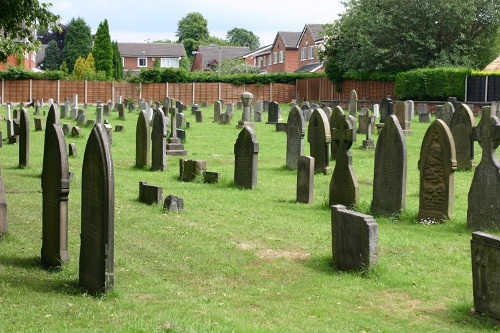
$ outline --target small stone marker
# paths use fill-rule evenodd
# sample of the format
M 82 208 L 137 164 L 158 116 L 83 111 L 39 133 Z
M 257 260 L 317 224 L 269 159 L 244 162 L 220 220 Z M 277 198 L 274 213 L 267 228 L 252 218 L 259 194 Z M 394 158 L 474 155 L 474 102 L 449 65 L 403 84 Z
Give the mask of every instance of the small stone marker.
M 3 180 L 2 176 L 0 174 L 0 235 L 6 234 L 8 231 L 8 213 L 7 204 L 5 196 L 5 192 Z
M 274 124 L 278 123 L 279 119 L 279 104 L 276 102 L 270 102 L 269 105 L 268 122 L 267 120 L 266 124 Z
M 143 168 L 147 166 L 149 162 L 150 154 L 150 128 L 149 122 L 147 119 L 146 113 L 143 109 L 139 114 L 136 127 L 136 168 Z
M 19 124 L 20 122 L 19 137 L 19 167 L 24 168 L 29 165 L 29 135 L 30 137 L 28 113 L 23 107 L 20 112 L 20 119 Z
M 452 103 L 450 102 L 446 102 L 443 106 L 441 110 L 437 115 L 437 119 L 440 119 L 444 121 L 449 128 L 451 125 L 451 121 L 453 114 L 455 111 L 455 109 Z
M 43 131 L 44 129 L 43 122 L 41 118 L 34 118 L 35 131 Z
M 457 166 L 456 161 L 455 146 L 453 137 L 447 125 L 441 119 L 436 119 L 428 128 L 423 138 L 418 166 L 420 173 L 419 207 L 418 220 L 426 224 L 431 224 L 438 223 L 451 218 L 453 210 L 454 176 L 454 172 Z
M 81 216 L 81 239 L 79 269 L 79 284 L 91 294 L 97 294 L 109 292 L 114 285 L 114 177 L 113 164 L 110 145 L 103 124 L 96 124 L 89 135 L 85 151 L 82 169 Z
M 500 281 L 498 277 L 500 264 L 500 237 L 480 232 L 473 232 L 471 242 L 472 274 L 472 279 L 474 306 L 475 311 L 479 313 L 483 313 L 500 321 L 500 299 L 498 296 L 500 293 Z
M 410 130 L 411 120 L 409 115 L 409 111 L 406 103 L 401 101 L 398 101 L 394 103 L 393 107 L 394 111 L 394 116 L 395 114 L 397 118 L 405 135 L 411 135 L 412 133 L 411 128 Z
M 72 156 L 76 157 L 78 156 L 77 149 L 75 143 L 70 143 L 69 145 L 68 156 Z
M 179 165 L 180 175 L 180 180 L 186 182 L 194 181 L 198 175 L 200 175 L 207 170 L 206 161 L 204 160 L 182 159 L 179 160 L 180 163 Z
M 480 164 L 476 167 L 468 196 L 467 227 L 475 231 L 480 230 L 500 230 L 500 196 L 495 194 L 500 193 L 500 168 L 496 150 L 500 143 L 500 120 L 496 117 L 492 117 L 490 107 L 483 108 L 483 113 L 478 125 L 473 132 L 473 139 L 478 141 L 482 149 Z
M 362 120 L 365 125 L 366 131 L 366 140 L 362 140 L 362 145 L 358 148 L 362 150 L 372 149 L 375 147 L 374 142 L 371 137 L 372 130 L 373 126 L 375 123 L 375 117 L 370 114 L 370 110 L 366 109 L 365 113 L 363 116 Z
M 164 211 L 171 213 L 180 213 L 184 211 L 184 202 L 183 198 L 173 195 L 168 195 L 165 199 L 164 203 L 163 210 Z
M 139 201 L 143 203 L 145 203 L 149 205 L 156 204 L 161 204 L 163 201 L 163 188 L 158 186 L 151 185 L 146 182 L 140 180 L 139 185 Z
M 405 102 L 404 100 L 406 110 L 407 110 L 409 118 L 410 123 L 413 118 L 414 114 L 414 101 L 412 100 L 406 100 Z
M 389 98 L 385 98 L 381 100 L 380 107 L 380 123 L 384 123 L 386 118 L 390 115 L 394 114 L 393 113 L 393 101 Z
M 166 170 L 167 166 L 166 153 L 166 134 L 165 130 L 166 126 L 165 117 L 161 110 L 157 109 L 154 113 L 151 137 L 151 171 L 162 171 Z
M 309 122 L 312 112 L 312 110 L 309 102 L 307 101 L 303 101 L 301 104 L 301 111 L 304 118 L 305 122 Z
M 310 156 L 299 156 L 297 164 L 297 195 L 296 200 L 301 203 L 312 204 L 314 200 L 314 158 Z
M 310 145 L 310 154 L 315 160 L 315 173 L 321 173 L 326 174 L 330 171 L 329 160 L 329 145 L 331 142 L 331 136 L 328 119 L 322 109 L 318 108 L 312 112 L 308 127 L 308 141 Z
M 203 174 L 203 178 L 205 183 L 214 184 L 212 183 L 217 183 L 221 177 L 220 173 L 216 172 L 212 172 L 204 171 Z
M 428 108 L 427 104 L 418 104 L 417 106 L 418 110 L 419 120 L 420 123 L 429 123 L 431 119 L 430 113 L 428 112 Z
M 301 113 L 300 109 L 295 105 L 290 111 L 288 116 L 287 125 L 287 136 L 286 159 L 286 164 L 289 169 L 297 169 L 298 165 L 298 161 L 299 157 L 303 155 L 304 147 L 305 126 L 305 122 Z
M 168 140 L 166 154 L 174 156 L 186 156 L 188 151 L 184 150 L 184 146 L 181 142 L 177 135 L 177 126 L 176 119 L 177 119 L 176 115 L 178 112 L 176 105 L 182 107 L 182 103 L 178 104 L 175 99 L 170 99 L 171 105 L 169 109 L 169 112 L 171 116 L 171 136 Z
M 332 129 L 332 140 L 337 142 L 338 147 L 335 166 L 329 186 L 329 205 L 340 204 L 348 207 L 359 201 L 359 187 L 352 165 L 352 157 L 349 150 L 352 145 L 356 130 L 350 120 L 350 116 L 346 115 L 336 117 L 341 118 L 335 120 L 336 127 Z
M 376 214 L 388 217 L 401 212 L 405 207 L 407 176 L 407 149 L 403 131 L 396 116 L 392 115 L 388 117 L 378 139 L 375 152 L 373 187 L 373 199 L 371 205 L 371 211 Z
M 195 113 L 195 119 L 197 123 L 202 123 L 203 121 L 202 111 L 200 110 L 196 110 Z
M 331 210 L 332 245 L 333 265 L 336 270 L 343 271 L 355 271 L 359 272 L 368 270 L 374 267 L 378 262 L 378 226 L 375 220 L 372 216 L 349 210 L 343 205 L 332 205 Z
M 117 106 L 118 113 L 119 119 L 125 119 L 124 105 L 120 103 L 118 103 Z
M 74 126 L 71 131 L 72 136 L 75 137 L 82 137 L 82 133 L 80 127 L 76 126 Z
M 257 185 L 258 163 L 259 144 L 254 131 L 251 127 L 245 126 L 240 132 L 234 147 L 235 160 L 234 179 L 234 184 L 243 188 L 254 189 Z
M 459 102 L 451 119 L 450 130 L 453 136 L 455 144 L 457 164 L 457 170 L 469 170 L 475 166 L 474 157 L 474 144 L 472 138 L 472 133 L 475 126 L 475 120 L 471 109 L 465 104 Z
M 214 104 L 214 122 L 220 122 L 221 113 L 222 107 L 222 105 L 220 101 L 216 101 Z

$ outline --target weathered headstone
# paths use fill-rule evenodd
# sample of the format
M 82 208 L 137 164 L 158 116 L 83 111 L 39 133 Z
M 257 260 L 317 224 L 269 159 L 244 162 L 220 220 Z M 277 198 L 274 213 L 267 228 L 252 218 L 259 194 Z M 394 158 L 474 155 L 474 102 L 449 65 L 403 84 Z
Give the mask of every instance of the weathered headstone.
M 483 113 L 478 125 L 473 132 L 473 139 L 479 141 L 482 151 L 481 159 L 479 164 L 476 168 L 468 195 L 467 227 L 473 230 L 500 230 L 500 196 L 495 194 L 500 193 L 500 167 L 496 150 L 500 143 L 500 120 L 496 117 L 492 117 L 490 111 L 490 107 L 483 108 Z
M 358 105 L 358 96 L 356 90 L 352 90 L 350 94 L 349 107 L 349 115 L 356 117 L 357 113 Z
M 262 122 L 262 112 L 260 111 L 254 111 L 254 122 Z
M 5 192 L 3 180 L 2 176 L 0 174 L 0 235 L 6 234 L 8 231 L 8 215 L 7 202 L 5 196 Z
M 118 103 L 117 106 L 118 115 L 119 119 L 125 119 L 124 105 L 120 103 Z
M 71 135 L 74 137 L 82 137 L 82 133 L 80 128 L 79 126 L 75 126 L 73 127 L 72 127 L 71 131 Z
M 151 171 L 162 171 L 166 170 L 167 166 L 166 155 L 166 135 L 165 130 L 166 126 L 165 121 L 165 116 L 161 110 L 157 109 L 154 113 L 152 126 L 151 141 Z
M 20 114 L 20 119 L 19 124 L 20 122 L 19 137 L 19 167 L 24 168 L 29 165 L 29 135 L 30 137 L 29 124 L 28 113 L 25 109 L 21 109 Z
M 362 141 L 362 145 L 358 147 L 362 150 L 373 149 L 374 147 L 374 142 L 371 137 L 373 125 L 375 124 L 375 117 L 370 114 L 370 110 L 366 109 L 364 114 L 361 120 L 365 125 L 366 131 L 366 139 Z
M 193 104 L 191 107 L 191 114 L 194 115 L 195 115 L 195 112 L 199 110 L 199 108 L 198 104 Z
M 207 183 L 211 184 L 216 183 L 220 180 L 221 176 L 219 172 L 211 172 L 205 171 L 201 174 L 203 175 L 204 182 Z
M 411 129 L 410 128 L 411 122 L 408 109 L 406 103 L 401 101 L 396 101 L 393 105 L 394 114 L 397 118 L 405 135 L 411 135 L 412 133 Z
M 150 128 L 149 122 L 146 117 L 146 113 L 143 109 L 139 114 L 136 127 L 136 168 L 143 168 L 147 166 L 149 162 L 150 154 Z
M 166 154 L 176 156 L 186 156 L 188 151 L 184 150 L 184 146 L 181 141 L 177 136 L 177 127 L 176 116 L 178 112 L 177 108 L 175 106 L 177 105 L 182 107 L 182 103 L 178 104 L 175 99 L 171 99 L 171 105 L 169 109 L 169 112 L 171 116 L 171 136 L 168 140 Z
M 163 202 L 163 187 L 151 185 L 146 182 L 142 181 L 141 181 L 139 183 L 139 201 L 143 203 L 145 203 L 149 205 L 155 204 L 159 204 Z
M 196 112 L 195 110 L 195 119 L 197 123 L 202 123 L 203 121 L 202 112 L 201 110 L 197 110 Z
M 380 118 L 380 105 L 375 103 L 374 105 L 373 103 L 373 113 L 376 118 L 376 119 Z
M 305 101 L 304 100 L 301 104 L 301 111 L 303 116 L 306 123 L 309 122 L 311 115 L 313 110 L 312 110 L 309 102 Z
M 373 213 L 387 217 L 395 215 L 402 211 L 405 207 L 407 176 L 407 149 L 403 131 L 396 116 L 392 115 L 386 118 L 386 121 L 377 142 L 375 153 L 373 188 L 373 197 L 371 205 L 371 210 Z
M 43 131 L 44 129 L 43 122 L 41 118 L 34 118 L 35 131 Z
M 308 141 L 310 145 L 310 156 L 315 159 L 315 173 L 321 173 L 326 174 L 330 171 L 329 160 L 329 145 L 331 142 L 331 136 L 328 119 L 322 109 L 318 108 L 312 112 L 308 127 Z
M 340 271 L 365 271 L 374 267 L 378 262 L 378 226 L 375 220 L 372 216 L 348 210 L 344 205 L 332 205 L 331 210 L 332 244 L 333 264 L 334 268 Z
M 454 176 L 454 172 L 456 169 L 456 161 L 455 146 L 453 138 L 448 126 L 441 119 L 435 119 L 428 128 L 423 138 L 418 166 L 420 173 L 419 206 L 418 219 L 423 223 L 430 224 L 442 222 L 444 220 L 451 218 L 453 210 Z
M 450 130 L 453 136 L 455 144 L 457 164 L 457 170 L 468 170 L 475 167 L 474 156 L 474 142 L 472 139 L 472 133 L 475 126 L 475 120 L 471 109 L 466 104 L 458 103 L 455 111 L 453 114 L 450 125 Z
M 184 113 L 177 113 L 176 117 L 176 121 L 177 127 L 178 129 L 185 128 L 186 126 L 186 117 Z M 197 110 L 196 112 L 198 112 Z M 199 112 L 201 112 L 200 110 Z
M 220 122 L 220 121 L 222 106 L 220 101 L 216 101 L 214 104 L 214 122 Z
M 249 92 L 243 92 L 241 95 L 242 105 L 243 107 L 242 120 L 238 122 L 237 128 L 242 128 L 246 126 L 254 127 L 254 123 L 251 120 L 251 105 L 253 97 L 253 94 Z
M 305 203 L 309 204 L 313 203 L 314 199 L 314 158 L 310 156 L 299 156 L 297 163 L 297 191 L 296 198 L 297 202 Z
M 195 181 L 196 177 L 202 174 L 207 168 L 205 160 L 182 159 L 180 159 L 179 162 L 180 180 L 186 182 Z
M 287 135 L 286 158 L 286 164 L 289 169 L 297 169 L 298 165 L 298 161 L 299 157 L 303 155 L 304 149 L 305 122 L 299 108 L 295 105 L 290 111 L 288 116 L 287 125 Z
M 76 157 L 78 156 L 77 149 L 75 143 L 70 143 L 68 149 L 68 156 L 72 156 Z
M 77 117 L 77 126 L 81 127 L 84 126 L 87 122 L 87 118 L 85 114 L 82 114 Z
M 254 130 L 249 126 L 245 126 L 240 132 L 234 147 L 235 160 L 234 179 L 234 185 L 242 187 L 252 189 L 257 186 L 258 164 L 258 159 L 259 145 Z
M 183 198 L 173 195 L 168 195 L 165 199 L 163 209 L 163 211 L 166 211 L 170 213 L 179 213 L 184 211 L 184 202 Z
M 338 128 L 339 124 L 336 123 L 339 121 L 344 121 L 343 117 L 337 117 L 340 116 L 344 116 L 344 112 L 342 108 L 340 106 L 336 106 L 332 111 L 331 117 L 329 119 L 330 133 L 332 134 L 334 130 L 334 128 Z M 336 158 L 338 147 L 337 148 L 337 144 L 338 143 L 333 140 L 332 139 L 331 146 L 330 160 L 335 160 Z
M 452 103 L 450 102 L 446 102 L 443 106 L 443 107 L 437 116 L 437 119 L 440 119 L 444 121 L 448 127 L 450 127 L 453 114 L 455 111 L 455 109 Z
M 419 122 L 422 123 L 429 123 L 431 119 L 430 114 L 428 111 L 428 107 L 427 104 L 422 104 L 422 103 L 417 105 L 418 110 Z
M 279 120 L 279 104 L 276 102 L 270 102 L 269 105 L 268 122 L 267 120 L 266 124 L 274 124 L 278 122 Z
M 263 103 L 258 100 L 257 99 L 254 103 L 254 112 L 258 112 L 262 113 L 263 107 Z
M 114 179 L 113 163 L 110 146 L 103 124 L 96 124 L 89 135 L 85 151 L 82 169 L 81 216 L 81 239 L 79 269 L 79 284 L 91 294 L 97 294 L 109 292 L 114 286 Z
M 43 200 L 42 213 L 42 240 L 41 257 L 42 265 L 47 268 L 52 268 L 59 267 L 69 260 L 68 245 L 68 201 L 70 176 L 67 151 L 63 132 L 59 122 L 59 115 L 55 114 L 56 110 L 51 106 L 46 123 L 42 175 L 42 179 L 41 183 Z
M 381 100 L 380 107 L 380 123 L 384 123 L 386 118 L 390 115 L 394 114 L 393 113 L 393 101 L 389 98 L 385 98 Z
M 413 120 L 414 110 L 414 101 L 412 100 L 407 100 L 403 103 L 405 103 L 406 110 L 408 111 L 409 121 L 411 122 L 412 118 Z

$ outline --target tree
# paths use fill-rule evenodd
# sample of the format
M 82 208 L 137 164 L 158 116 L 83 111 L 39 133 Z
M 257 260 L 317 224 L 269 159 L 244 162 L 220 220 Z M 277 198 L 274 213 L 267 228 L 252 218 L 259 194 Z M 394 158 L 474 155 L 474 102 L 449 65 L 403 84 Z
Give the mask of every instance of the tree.
M 38 31 L 38 39 L 41 43 L 42 44 L 49 44 L 50 41 L 53 40 L 56 42 L 61 53 L 64 48 L 64 43 L 65 37 L 67 30 L 68 25 L 66 24 L 58 23 L 56 28 L 49 30 L 46 29 L 41 31 Z
M 113 76 L 115 80 L 119 80 L 123 79 L 123 67 L 122 58 L 119 49 L 117 41 L 116 41 L 112 43 L 113 49 Z
M 59 69 L 61 65 L 61 52 L 57 45 L 57 41 L 51 40 L 48 44 L 45 50 L 45 56 L 43 62 L 43 69 L 48 70 L 59 70 Z
M 347 72 L 363 72 L 368 73 L 377 71 L 396 72 L 425 67 L 452 66 L 465 66 L 473 68 L 481 68 L 494 59 L 500 50 L 497 40 L 500 26 L 500 2 L 488 0 L 450 0 L 446 1 L 424 0 L 347 0 L 343 3 L 346 10 L 340 19 L 327 27 L 324 44 L 320 48 L 320 57 L 325 61 L 325 72 L 332 81 L 340 81 Z
M 26 1 L 12 0 L 3 0 L 1 4 L 0 19 L 0 62 L 5 62 L 9 55 L 17 56 L 29 52 L 37 50 L 40 43 L 36 40 L 35 31 L 38 29 L 45 29 L 52 28 L 57 29 L 57 20 L 60 18 L 49 11 L 51 5 L 46 3 L 41 3 L 37 0 Z
M 197 12 L 193 12 L 188 14 L 178 22 L 178 28 L 176 32 L 176 37 L 178 37 L 178 42 L 180 43 L 187 39 L 192 39 L 196 41 L 203 41 L 209 38 L 208 24 L 207 20 L 203 17 L 201 13 Z
M 259 37 L 252 32 L 242 28 L 233 28 L 227 32 L 226 38 L 232 45 L 239 46 L 249 46 L 250 50 L 254 50 L 260 47 L 260 41 Z
M 90 27 L 86 23 L 84 19 L 80 18 L 75 19 L 73 18 L 68 25 L 64 43 L 63 56 L 63 61 L 65 61 L 68 68 L 69 72 L 72 72 L 76 61 L 79 57 L 86 58 L 92 49 L 92 39 Z
M 100 23 L 96 32 L 92 53 L 94 57 L 96 69 L 98 71 L 104 71 L 109 79 L 113 77 L 113 49 L 110 35 L 109 30 L 109 26 L 106 18 L 104 21 Z

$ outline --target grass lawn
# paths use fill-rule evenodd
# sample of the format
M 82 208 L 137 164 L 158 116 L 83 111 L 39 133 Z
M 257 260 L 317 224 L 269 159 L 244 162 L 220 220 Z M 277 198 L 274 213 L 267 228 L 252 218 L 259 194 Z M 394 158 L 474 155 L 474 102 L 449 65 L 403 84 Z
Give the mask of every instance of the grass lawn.
M 179 157 L 167 156 L 168 167 L 164 173 L 135 168 L 135 129 L 138 112 L 126 114 L 126 120 L 119 120 L 116 111 L 108 118 L 112 125 L 124 125 L 124 132 L 113 132 L 112 154 L 115 179 L 115 289 L 107 296 L 93 297 L 78 288 L 78 264 L 80 241 L 81 171 L 86 141 L 91 128 L 83 128 L 83 138 L 66 137 L 66 143 L 76 143 L 78 156 L 69 158 L 70 168 L 74 175 L 69 194 L 69 247 L 70 261 L 59 273 L 43 270 L 40 263 L 42 207 L 41 179 L 44 133 L 34 131 L 33 109 L 29 109 L 30 121 L 30 165 L 24 169 L 18 169 L 18 146 L 4 143 L 0 151 L 0 161 L 8 206 L 9 232 L 0 242 L 0 332 L 367 332 L 484 332 L 498 329 L 495 322 L 471 311 L 473 304 L 470 250 L 471 231 L 466 228 L 467 196 L 474 171 L 455 173 L 454 218 L 442 225 L 424 225 L 417 222 L 419 181 L 418 162 L 421 142 L 428 124 L 420 124 L 416 116 L 412 123 L 413 135 L 406 137 L 408 152 L 408 178 L 406 208 L 399 219 L 377 218 L 379 229 L 379 265 L 373 270 L 363 274 L 343 273 L 332 270 L 330 212 L 328 206 L 328 187 L 331 175 L 315 175 L 314 205 L 296 204 L 296 172 L 285 169 L 286 135 L 264 122 L 256 124 L 256 134 L 260 145 L 257 189 L 244 190 L 233 187 L 234 158 L 233 147 L 239 132 L 235 126 L 242 113 L 236 109 L 232 125 L 213 124 L 213 108 L 202 108 L 204 123 L 197 123 L 189 110 L 184 113 L 191 126 L 186 130 L 188 158 L 207 160 L 208 171 L 220 172 L 223 179 L 217 184 L 179 182 Z M 351 149 L 353 165 L 360 187 L 360 201 L 355 209 L 368 214 L 372 196 L 374 150 L 363 151 L 358 148 L 364 138 L 360 134 Z M 139 180 L 163 187 L 164 196 L 173 194 L 184 198 L 185 212 L 181 214 L 163 214 L 161 205 L 148 206 L 137 201 Z M 476 164 L 480 161 L 481 149 L 475 144 Z M 94 119 L 94 106 L 89 106 L 87 118 Z M 289 105 L 281 105 L 286 123 Z M 62 119 L 61 123 L 76 124 L 76 120 Z M 0 125 L 4 134 L 7 126 L 4 120 Z M 0 114 L 6 117 L 6 107 L 1 107 Z M 305 155 L 310 152 L 305 138 Z

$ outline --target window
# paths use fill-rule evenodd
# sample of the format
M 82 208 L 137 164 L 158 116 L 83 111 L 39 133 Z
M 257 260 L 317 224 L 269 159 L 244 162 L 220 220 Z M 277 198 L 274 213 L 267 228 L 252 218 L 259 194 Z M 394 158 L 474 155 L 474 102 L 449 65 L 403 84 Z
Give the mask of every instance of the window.
M 306 47 L 304 47 L 301 49 L 300 56 L 300 61 L 302 61 L 306 60 Z
M 270 53 L 268 56 L 268 65 L 272 65 L 272 57 Z
M 138 67 L 147 67 L 147 58 L 138 58 Z
M 161 58 L 160 67 L 163 68 L 178 68 L 179 66 L 179 60 L 176 58 Z
M 314 46 L 309 46 L 308 49 L 308 59 L 314 59 Z
M 275 52 L 273 54 L 273 62 L 275 65 L 278 61 L 278 54 L 279 53 Z
M 122 61 L 122 67 L 126 67 L 124 65 L 124 57 L 121 57 Z
M 279 62 L 282 63 L 284 62 L 284 50 L 281 50 L 279 53 Z
M 253 60 L 253 65 L 256 66 L 257 62 L 256 64 L 257 59 L 255 57 Z
M 258 66 L 259 68 L 262 67 L 262 57 L 258 57 Z

